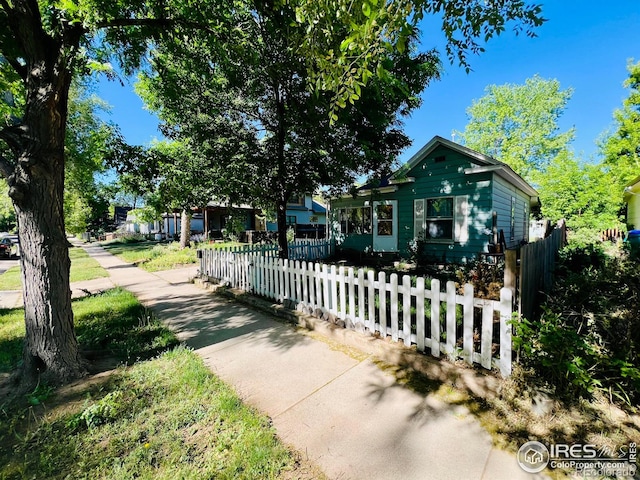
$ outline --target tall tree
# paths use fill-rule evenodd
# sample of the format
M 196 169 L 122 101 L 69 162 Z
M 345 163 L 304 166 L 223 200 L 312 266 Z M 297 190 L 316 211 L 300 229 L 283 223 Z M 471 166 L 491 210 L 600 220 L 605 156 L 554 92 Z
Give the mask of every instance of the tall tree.
M 400 115 L 408 113 L 420 103 L 418 95 L 428 81 L 438 75 L 439 61 L 433 52 L 422 54 L 391 52 L 381 63 L 385 74 L 369 80 L 365 86 L 359 87 L 347 101 L 338 100 L 340 110 L 331 114 L 331 97 L 321 92 L 315 94 L 309 91 L 308 60 L 294 48 L 304 40 L 305 28 L 295 23 L 295 10 L 285 7 L 277 11 L 250 8 L 236 11 L 234 33 L 222 47 L 229 57 L 215 56 L 219 61 L 211 62 L 212 54 L 205 42 L 159 45 L 152 57 L 153 71 L 146 75 L 139 89 L 143 97 L 165 122 L 164 133 L 175 138 L 187 138 L 198 147 L 203 156 L 214 160 L 215 166 L 206 172 L 218 181 L 216 191 L 238 196 L 244 193 L 260 205 L 276 212 L 278 227 L 278 241 L 281 256 L 287 258 L 286 209 L 291 197 L 314 191 L 320 184 L 338 187 L 352 183 L 356 176 L 387 168 L 401 149 L 410 143 L 400 129 Z M 342 35 L 334 40 L 333 47 L 338 49 Z M 407 47 L 412 47 L 413 35 Z
M 541 210 L 544 217 L 554 221 L 565 219 L 569 228 L 573 230 L 587 229 L 593 232 L 598 232 L 608 228 L 616 228 L 621 226 L 619 217 L 620 207 L 620 193 L 610 188 L 613 181 L 612 176 L 604 164 L 584 164 L 575 159 L 571 152 L 562 152 L 554 158 L 547 168 L 544 174 L 537 175 L 537 185 L 540 196 Z
M 630 89 L 629 96 L 623 102 L 623 107 L 614 111 L 615 131 L 601 144 L 601 150 L 604 156 L 604 160 L 611 170 L 612 175 L 616 180 L 617 191 L 619 195 L 624 186 L 640 175 L 640 61 L 636 63 L 629 62 L 628 66 L 629 76 L 624 82 L 624 86 Z
M 128 67 L 135 66 L 153 33 L 156 39 L 163 35 L 179 35 L 192 27 L 194 21 L 213 28 L 220 23 L 217 2 L 200 3 L 192 9 L 181 2 L 170 6 L 143 1 L 83 2 L 20 0 L 0 0 L 0 55 L 2 59 L 2 86 L 8 85 L 13 92 L 17 81 L 24 100 L 15 103 L 0 133 L 3 146 L 0 159 L 0 170 L 9 183 L 9 193 L 16 210 L 21 240 L 21 264 L 23 277 L 26 333 L 23 360 L 23 382 L 27 384 L 38 381 L 64 382 L 82 375 L 84 371 L 77 346 L 70 300 L 69 261 L 65 231 L 63 205 L 65 162 L 65 144 L 68 113 L 69 91 L 74 75 L 86 72 L 92 61 L 103 59 L 108 50 L 95 48 L 111 46 Z
M 566 151 L 574 136 L 574 128 L 561 133 L 557 121 L 564 111 L 572 93 L 572 89 L 562 90 L 558 81 L 544 79 L 536 75 L 526 80 L 524 84 L 489 85 L 485 90 L 486 95 L 476 101 L 466 110 L 470 121 L 460 135 L 463 143 L 470 148 L 491 156 L 507 164 L 527 180 L 535 181 L 535 172 L 543 172 L 556 156 Z
M 105 228 L 108 214 L 109 203 L 104 191 L 97 182 L 96 175 L 105 171 L 105 150 L 110 141 L 117 133 L 116 127 L 105 122 L 99 116 L 99 112 L 108 112 L 109 106 L 102 100 L 92 93 L 89 85 L 75 81 L 70 89 L 69 110 L 65 143 L 65 186 L 64 201 L 65 223 L 67 231 L 75 234 L 91 230 L 99 230 Z
M 14 106 L 0 132 L 0 171 L 8 181 L 10 194 L 16 210 L 21 238 L 26 332 L 23 368 L 25 382 L 35 381 L 38 377 L 55 382 L 67 381 L 83 373 L 73 326 L 69 282 L 69 262 L 63 217 L 64 151 L 70 86 L 74 75 L 82 75 L 112 54 L 129 71 L 137 65 L 150 44 L 169 38 L 186 42 L 194 29 L 206 30 L 214 38 L 224 39 L 230 31 L 225 24 L 237 2 L 206 0 L 200 2 L 127 0 L 100 1 L 96 0 L 0 0 L 0 85 L 14 87 L 17 82 L 24 93 L 24 102 Z M 404 31 L 426 11 L 443 12 L 444 31 L 457 50 L 474 49 L 473 38 L 500 33 L 510 21 L 529 32 L 542 22 L 539 5 L 530 6 L 519 0 L 452 0 L 444 2 L 437 0 L 378 2 L 366 0 L 299 0 L 294 6 L 300 15 L 299 22 L 308 25 L 305 39 L 296 48 L 316 58 L 322 57 L 322 67 L 316 75 L 321 87 L 337 92 L 335 102 L 351 98 L 357 82 L 365 82 L 390 49 L 399 49 L 411 31 Z M 339 59 L 332 59 L 322 40 L 335 19 L 345 26 Z M 288 4 L 285 0 L 273 0 L 269 6 L 276 12 Z M 339 88 L 343 80 L 348 89 Z
M 155 213 L 155 218 L 165 212 L 180 210 L 182 223 L 181 227 L 180 246 L 184 248 L 189 246 L 190 238 L 190 221 L 192 209 L 201 207 L 213 198 L 216 183 L 211 175 L 212 161 L 192 145 L 188 139 L 156 142 L 148 148 L 130 148 L 119 142 L 114 145 L 106 162 L 115 169 L 126 188 L 144 198 L 145 213 Z

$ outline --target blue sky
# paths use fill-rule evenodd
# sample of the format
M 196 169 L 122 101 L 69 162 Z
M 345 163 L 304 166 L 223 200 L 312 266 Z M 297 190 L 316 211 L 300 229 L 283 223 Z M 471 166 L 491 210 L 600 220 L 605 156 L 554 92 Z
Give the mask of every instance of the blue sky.
M 469 57 L 472 69 L 470 73 L 444 59 L 444 70 L 441 80 L 430 85 L 423 94 L 423 106 L 405 120 L 405 131 L 414 144 L 402 154 L 401 160 L 405 161 L 436 134 L 450 139 L 453 130 L 463 131 L 468 120 L 466 110 L 473 100 L 482 97 L 486 86 L 491 84 L 524 83 L 525 79 L 537 74 L 544 78 L 556 78 L 563 89 L 571 88 L 575 91 L 560 122 L 562 131 L 576 126 L 576 137 L 572 148 L 585 160 L 597 160 L 596 139 L 613 125 L 612 116 L 614 110 L 620 107 L 629 92 L 621 85 L 627 77 L 627 63 L 630 58 L 640 62 L 640 0 L 611 0 L 607 2 L 591 0 L 555 0 L 542 3 L 544 16 L 549 20 L 537 30 L 538 37 L 516 36 L 509 30 L 488 42 L 484 54 Z M 131 144 L 147 144 L 159 135 L 156 118 L 145 111 L 131 84 L 121 87 L 119 83 L 104 80 L 99 85 L 98 94 L 113 107 L 110 120 L 118 124 L 126 138 Z M 435 47 L 444 55 L 444 36 L 431 19 L 422 24 L 422 43 L 425 49 Z

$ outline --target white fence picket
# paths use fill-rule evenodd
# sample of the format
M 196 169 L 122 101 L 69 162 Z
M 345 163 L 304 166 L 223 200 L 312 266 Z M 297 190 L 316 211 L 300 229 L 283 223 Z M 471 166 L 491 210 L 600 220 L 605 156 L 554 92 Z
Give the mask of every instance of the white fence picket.
M 416 281 L 416 334 L 417 339 L 416 341 L 418 351 L 425 351 L 425 341 L 426 337 L 425 326 L 425 281 L 424 277 L 418 277 Z
M 412 342 L 411 341 L 411 277 L 408 275 L 404 275 L 402 285 L 403 289 L 402 293 L 403 317 L 403 338 L 405 346 L 410 346 Z
M 378 283 L 377 287 L 379 294 L 379 324 L 376 325 L 376 330 L 379 331 L 383 338 L 387 336 L 386 293 L 386 276 L 385 272 L 379 272 L 378 279 Z
M 273 255 L 263 255 L 246 251 L 227 251 L 205 250 L 201 255 L 201 273 L 227 283 L 231 286 L 282 302 L 289 301 L 293 306 L 302 303 L 313 310 L 327 312 L 344 321 L 347 327 L 372 333 L 378 332 L 382 338 L 390 335 L 393 341 L 402 341 L 407 347 L 414 343 L 418 350 L 439 357 L 441 353 L 460 357 L 469 363 L 476 363 L 487 369 L 497 366 L 504 377 L 511 374 L 512 340 L 512 290 L 502 288 L 500 301 L 474 298 L 473 286 L 467 284 L 463 288 L 463 295 L 457 294 L 455 282 L 447 282 L 445 291 L 441 291 L 441 281 L 432 279 L 428 288 L 424 278 L 417 278 L 413 288 L 410 275 L 403 276 L 400 283 L 397 274 L 391 274 L 388 279 L 384 271 L 377 274 L 372 270 L 348 268 L 297 260 L 282 260 Z M 499 356 L 493 359 L 494 324 L 495 312 L 499 312 Z M 475 309 L 481 310 L 481 323 L 478 330 L 475 326 Z M 312 247 L 305 247 L 308 254 L 314 251 Z
M 376 325 L 375 318 L 376 320 L 375 307 L 375 272 L 372 270 L 367 270 L 367 283 L 368 287 L 367 290 L 368 294 L 367 299 L 368 299 L 367 312 L 367 319 L 365 323 L 366 328 L 373 332 L 376 331 Z
M 473 286 L 469 284 L 464 284 L 463 307 L 463 357 L 469 364 L 473 364 L 473 335 L 474 313 L 473 298 L 474 300 L 474 291 Z
M 393 341 L 398 341 L 399 338 L 398 333 L 398 326 L 399 321 L 398 316 L 398 278 L 397 274 L 393 273 L 390 276 L 390 309 L 391 336 Z
M 365 326 L 365 319 L 366 315 L 365 304 L 365 274 L 364 269 L 360 268 L 358 271 L 357 281 L 358 295 L 358 302 L 357 323 L 359 323 L 358 330 L 364 330 Z

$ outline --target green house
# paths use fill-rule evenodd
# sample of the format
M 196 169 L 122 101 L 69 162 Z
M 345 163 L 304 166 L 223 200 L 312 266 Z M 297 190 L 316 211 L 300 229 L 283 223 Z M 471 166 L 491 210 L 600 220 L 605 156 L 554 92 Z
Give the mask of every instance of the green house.
M 342 248 L 365 252 L 395 252 L 408 257 L 410 243 L 418 239 L 424 240 L 424 253 L 435 260 L 445 262 L 466 262 L 492 250 L 504 238 L 503 246 L 511 248 L 528 241 L 530 212 L 539 205 L 538 193 L 507 165 L 490 157 L 436 135 L 403 166 L 388 177 L 359 187 L 355 193 L 332 199 L 330 203 L 331 234 Z

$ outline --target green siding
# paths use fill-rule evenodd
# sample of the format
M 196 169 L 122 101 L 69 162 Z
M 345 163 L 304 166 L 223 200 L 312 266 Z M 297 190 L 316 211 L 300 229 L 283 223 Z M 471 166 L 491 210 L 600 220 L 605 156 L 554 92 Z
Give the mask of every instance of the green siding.
M 494 185 L 493 192 L 494 209 L 497 213 L 498 230 L 503 230 L 508 248 L 516 246 L 522 241 L 528 239 L 528 227 L 529 197 L 514 186 L 496 175 L 493 184 Z M 511 206 L 512 198 L 515 198 L 515 226 L 513 239 L 511 236 Z M 525 215 L 525 204 L 526 206 L 526 218 Z
M 450 241 L 446 242 L 427 241 L 426 253 L 436 261 L 457 262 L 464 262 L 478 257 L 481 252 L 487 252 L 487 245 L 491 240 L 492 212 L 497 211 L 498 229 L 504 230 L 507 243 L 510 247 L 528 236 L 528 218 L 525 225 L 525 213 L 528 213 L 529 197 L 493 173 L 465 174 L 464 170 L 474 166 L 472 159 L 463 154 L 440 145 L 406 174 L 407 180 L 413 177 L 414 181 L 398 184 L 395 192 L 374 194 L 364 197 L 335 199 L 331 201 L 331 210 L 335 211 L 340 208 L 370 205 L 376 200 L 398 200 L 398 249 L 401 256 L 408 257 L 408 244 L 414 237 L 414 199 L 467 196 L 468 204 L 468 238 L 463 242 Z M 369 235 L 351 235 L 344 239 L 343 248 L 353 248 L 361 251 L 372 246 L 373 236 Z M 516 197 L 515 241 L 510 241 L 511 197 Z M 436 162 L 435 159 L 444 156 L 444 160 Z
M 455 242 L 427 242 L 426 253 L 439 261 L 456 262 L 463 262 L 477 257 L 480 252 L 485 251 L 490 236 L 485 234 L 485 230 L 491 227 L 491 174 L 477 175 L 465 175 L 464 170 L 474 165 L 468 157 L 445 147 L 439 146 L 406 175 L 415 178 L 415 182 L 401 185 L 399 191 L 395 194 L 399 202 L 399 250 L 406 255 L 408 242 L 414 238 L 413 211 L 413 199 L 418 198 L 433 198 L 449 196 L 468 196 L 470 216 L 468 227 L 468 239 L 465 243 Z M 435 158 L 444 156 L 444 161 L 435 162 Z
M 371 205 L 370 197 L 346 197 L 348 198 L 332 199 L 330 203 L 330 209 L 327 222 L 328 224 L 329 232 L 332 232 L 332 228 L 331 224 L 336 221 L 334 213 L 340 208 L 355 207 L 361 207 L 367 205 Z M 372 234 L 353 234 L 346 236 L 340 245 L 341 248 L 348 249 L 353 249 L 361 252 L 372 247 L 373 238 Z

